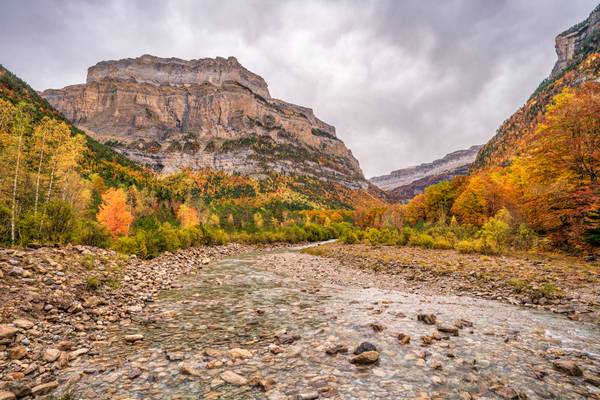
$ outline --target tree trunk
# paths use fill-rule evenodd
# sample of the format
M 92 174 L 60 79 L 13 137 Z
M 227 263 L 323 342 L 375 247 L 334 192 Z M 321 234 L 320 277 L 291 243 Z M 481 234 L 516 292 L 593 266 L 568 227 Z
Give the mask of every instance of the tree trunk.
M 16 199 L 17 193 L 18 180 L 20 164 L 21 152 L 23 134 L 23 130 L 20 131 L 17 149 L 17 155 L 13 185 L 12 201 L 11 220 L 11 241 L 13 245 L 16 239 L 15 234 L 16 205 L 17 203 Z

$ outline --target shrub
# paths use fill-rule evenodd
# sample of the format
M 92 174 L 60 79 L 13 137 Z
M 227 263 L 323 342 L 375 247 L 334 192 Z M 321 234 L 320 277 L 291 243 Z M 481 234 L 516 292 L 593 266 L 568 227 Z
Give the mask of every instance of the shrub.
M 106 228 L 94 221 L 86 220 L 80 220 L 74 233 L 74 242 L 80 244 L 101 247 L 108 247 L 110 243 L 111 234 Z
M 434 244 L 434 240 L 430 235 L 423 233 L 416 233 L 411 235 L 408 241 L 408 245 L 413 246 L 429 248 L 433 248 Z
M 88 289 L 92 290 L 96 290 L 101 286 L 101 282 L 97 277 L 91 276 L 86 279 L 86 285 Z

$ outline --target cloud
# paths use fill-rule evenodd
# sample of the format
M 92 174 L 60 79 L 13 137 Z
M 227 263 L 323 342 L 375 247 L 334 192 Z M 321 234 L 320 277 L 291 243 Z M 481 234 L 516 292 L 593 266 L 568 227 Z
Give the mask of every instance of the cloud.
M 0 52 L 3 64 L 37 89 L 54 88 L 83 82 L 88 67 L 102 60 L 135 57 L 146 53 L 166 57 L 197 58 L 234 55 L 246 67 L 264 77 L 274 97 L 313 108 L 318 117 L 336 126 L 339 137 L 346 142 L 360 162 L 367 177 L 417 163 L 430 161 L 451 151 L 488 141 L 502 121 L 519 107 L 551 69 L 555 60 L 554 37 L 561 31 L 587 17 L 596 4 L 595 0 L 514 0 L 480 1 L 476 0 L 282 1 L 259 0 L 241 1 L 147 0 L 129 1 L 21 0 L 0 2 Z

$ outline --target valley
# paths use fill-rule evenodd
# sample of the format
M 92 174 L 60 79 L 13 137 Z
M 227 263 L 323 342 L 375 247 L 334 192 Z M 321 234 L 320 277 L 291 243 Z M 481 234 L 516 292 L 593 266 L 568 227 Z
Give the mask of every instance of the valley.
M 485 58 L 506 51 L 483 78 L 449 60 L 479 47 L 470 31 L 479 29 L 479 39 L 495 37 L 487 22 L 506 11 L 515 14 L 496 23 L 506 32 L 501 41 L 515 40 L 514 27 L 529 32 L 529 14 L 507 1 L 474 14 L 442 3 L 419 11 L 419 18 L 468 15 L 469 27 L 460 25 L 460 40 L 449 40 L 459 22 L 433 24 L 438 37 L 414 32 L 388 38 L 394 29 L 413 29 L 401 18 L 413 9 L 400 1 L 364 9 L 384 19 L 367 24 L 348 13 L 327 13 L 327 23 L 317 29 L 311 15 L 336 2 L 316 2 L 309 7 L 310 25 L 295 36 L 261 41 L 263 32 L 288 26 L 268 13 L 254 21 L 240 1 L 204 26 L 191 15 L 163 25 L 137 18 L 155 10 L 132 2 L 114 14 L 136 9 L 134 29 L 154 28 L 141 39 L 123 34 L 123 46 L 91 40 L 96 26 L 79 31 L 90 51 L 59 65 L 70 72 L 48 77 L 57 58 L 45 47 L 36 63 L 36 90 L 4 65 L 0 70 L 0 400 L 261 399 L 265 400 L 372 399 L 457 400 L 600 399 L 600 4 L 556 38 L 552 71 L 531 94 L 516 89 L 538 65 L 514 66 L 545 55 L 519 38 L 512 62 L 502 63 L 513 54 L 502 46 L 485 46 Z M 476 133 L 505 98 L 530 96 L 494 130 Z M 239 52 L 239 56 L 216 57 L 211 39 L 236 38 L 225 50 Z M 213 29 L 243 13 L 241 25 L 214 35 Z M 395 28 L 365 35 L 355 29 L 387 24 L 388 17 Z M 168 50 L 197 58 L 172 58 L 163 47 L 148 45 L 168 37 Z M 417 49 L 393 47 L 422 36 L 429 38 Z M 310 104 L 315 109 L 272 97 L 271 93 Z M 55 36 L 36 31 L 34 37 L 52 38 L 43 44 L 51 50 Z M 276 15 L 294 2 L 266 6 Z M 334 34 L 337 20 L 353 34 Z M 431 53 L 437 57 L 429 66 L 416 61 Z M 366 179 L 375 166 L 390 173 Z M 99 6 L 85 3 L 78 12 L 97 11 Z M 168 2 L 165 17 L 181 11 Z M 0 3 L 0 31 L 7 22 Z M 55 4 L 51 11 L 67 12 L 68 6 Z M 312 34 L 324 28 L 327 34 L 314 41 Z M 371 51 L 371 57 L 359 58 L 358 49 Z M 316 116 L 332 117 L 339 129 Z M 452 49 L 450 57 L 432 38 Z M 475 11 L 482 4 L 463 2 Z

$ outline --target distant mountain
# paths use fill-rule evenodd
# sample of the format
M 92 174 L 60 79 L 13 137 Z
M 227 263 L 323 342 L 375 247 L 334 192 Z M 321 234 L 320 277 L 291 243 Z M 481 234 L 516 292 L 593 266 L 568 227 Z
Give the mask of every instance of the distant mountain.
M 336 135 L 335 128 L 316 118 L 312 110 L 272 98 L 264 79 L 243 67 L 234 57 L 210 59 L 186 60 L 145 55 L 138 58 L 101 62 L 88 69 L 87 83 L 58 89 L 45 90 L 41 95 L 72 122 L 91 136 L 138 163 L 148 166 L 159 172 L 168 173 L 187 168 L 198 170 L 206 168 L 245 175 L 260 177 L 276 172 L 288 175 L 307 176 L 353 188 L 368 188 L 358 163 L 350 151 Z
M 455 151 L 441 158 L 430 163 L 424 163 L 417 166 L 410 167 L 393 171 L 389 175 L 385 175 L 371 178 L 370 182 L 383 190 L 387 191 L 391 199 L 398 201 L 403 201 L 408 200 L 418 194 L 423 192 L 424 188 L 430 185 L 441 181 L 450 179 L 455 176 L 468 174 L 470 166 L 475 159 L 479 150 L 483 146 L 475 145 L 468 149 Z

